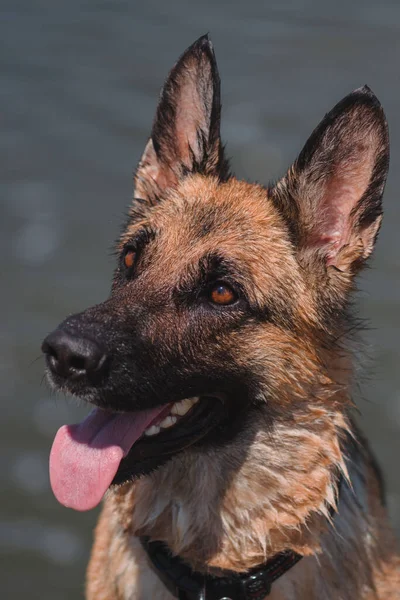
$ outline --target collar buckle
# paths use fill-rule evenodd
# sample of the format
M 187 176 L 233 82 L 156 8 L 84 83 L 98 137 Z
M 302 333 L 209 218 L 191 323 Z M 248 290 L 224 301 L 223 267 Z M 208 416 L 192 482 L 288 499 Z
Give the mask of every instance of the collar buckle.
M 267 577 L 266 573 L 262 572 L 258 572 L 245 577 L 241 576 L 237 577 L 233 576 L 229 578 L 221 577 L 211 579 L 207 578 L 205 581 L 205 600 L 263 600 L 271 593 L 271 584 Z
M 196 591 L 189 592 L 189 590 L 178 589 L 178 600 L 263 600 L 271 593 L 271 584 L 265 571 L 261 571 L 246 577 L 237 577 L 227 578 L 223 577 L 217 578 L 205 578 L 203 588 Z
M 249 575 L 247 579 L 243 578 L 243 585 L 245 589 L 245 596 L 246 600 L 264 600 L 264 598 L 270 594 L 272 586 L 270 578 L 266 570 L 262 569 Z

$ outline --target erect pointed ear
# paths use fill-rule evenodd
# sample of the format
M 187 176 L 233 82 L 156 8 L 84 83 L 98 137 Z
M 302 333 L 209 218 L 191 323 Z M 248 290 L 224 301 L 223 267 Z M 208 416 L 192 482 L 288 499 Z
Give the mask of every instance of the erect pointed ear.
M 223 156 L 223 149 L 220 137 L 220 81 L 212 45 L 207 36 L 203 36 L 185 51 L 169 74 L 162 90 L 151 134 L 135 176 L 135 197 L 145 199 L 153 204 L 166 189 L 177 186 L 178 180 L 189 173 L 198 172 L 208 175 L 214 175 L 224 179 L 228 173 L 228 166 Z
M 306 265 L 315 265 L 316 261 L 343 273 L 354 274 L 372 252 L 382 217 L 382 197 L 389 164 L 389 145 L 387 123 L 379 101 L 370 89 L 366 86 L 349 94 L 328 113 L 309 138 L 299 156 L 285 178 L 276 185 L 272 192 L 272 196 L 289 224 L 301 260 Z

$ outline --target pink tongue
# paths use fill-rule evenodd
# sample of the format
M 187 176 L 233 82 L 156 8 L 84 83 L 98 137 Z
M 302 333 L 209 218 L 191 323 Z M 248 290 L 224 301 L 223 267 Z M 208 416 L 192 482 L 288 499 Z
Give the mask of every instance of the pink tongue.
M 50 480 L 52 489 L 56 497 L 61 504 L 79 511 L 89 510 L 98 505 L 112 481 L 117 471 L 121 461 L 144 431 L 162 413 L 167 410 L 165 405 L 154 409 L 132 413 L 108 413 L 99 409 L 94 409 L 82 423 L 68 426 L 64 426 L 59 429 L 54 440 L 50 455 Z

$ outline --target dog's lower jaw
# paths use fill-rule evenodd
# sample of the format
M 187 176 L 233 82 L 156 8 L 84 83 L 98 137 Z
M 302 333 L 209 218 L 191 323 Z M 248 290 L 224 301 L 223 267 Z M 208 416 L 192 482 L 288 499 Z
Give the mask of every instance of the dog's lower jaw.
M 300 483 L 294 491 L 292 481 L 285 482 L 286 474 L 282 472 L 274 490 L 272 483 L 274 473 L 267 468 L 263 479 L 259 444 L 268 444 L 267 438 L 253 442 L 244 462 L 231 473 L 222 452 L 211 459 L 206 469 L 202 453 L 171 462 L 151 476 L 115 490 L 108 495 L 98 529 L 89 571 L 88 600 L 143 600 L 147 598 L 169 600 L 171 596 L 150 569 L 136 535 L 145 534 L 164 541 L 195 568 L 243 570 L 262 563 L 272 555 L 288 547 L 306 556 L 273 585 L 271 600 L 321 600 L 396 599 L 400 589 L 400 566 L 384 510 L 381 506 L 376 478 L 366 449 L 355 447 L 349 463 L 350 486 L 345 481 L 340 493 L 339 513 L 334 517 L 333 525 L 329 525 L 329 504 L 334 504 L 335 492 L 332 464 L 346 472 L 339 443 L 332 445 L 332 431 L 327 430 L 312 440 L 317 460 L 305 461 L 305 456 L 298 456 L 305 472 L 305 488 L 310 493 L 310 476 L 315 480 L 315 493 L 312 510 L 309 496 L 303 498 Z M 346 421 L 329 423 L 343 436 Z M 292 438 L 290 446 L 301 452 L 305 441 L 295 444 Z M 328 438 L 331 439 L 328 462 L 327 450 Z M 221 478 L 224 474 L 225 485 L 221 487 Z M 225 474 L 220 469 L 224 463 L 226 468 Z M 292 435 L 301 435 L 292 428 Z

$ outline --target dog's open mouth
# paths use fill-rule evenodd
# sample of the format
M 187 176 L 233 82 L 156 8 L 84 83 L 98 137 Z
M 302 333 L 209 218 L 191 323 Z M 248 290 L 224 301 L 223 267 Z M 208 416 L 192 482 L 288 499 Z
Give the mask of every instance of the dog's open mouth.
M 221 421 L 223 406 L 220 397 L 198 396 L 146 410 L 121 413 L 106 411 L 98 408 L 94 409 L 84 421 L 79 424 L 61 427 L 57 433 L 52 448 L 50 458 L 50 478 L 52 489 L 59 502 L 68 507 L 81 511 L 90 510 L 99 504 L 110 485 L 120 483 L 149 472 L 161 464 L 173 454 L 193 444 L 203 437 Z

